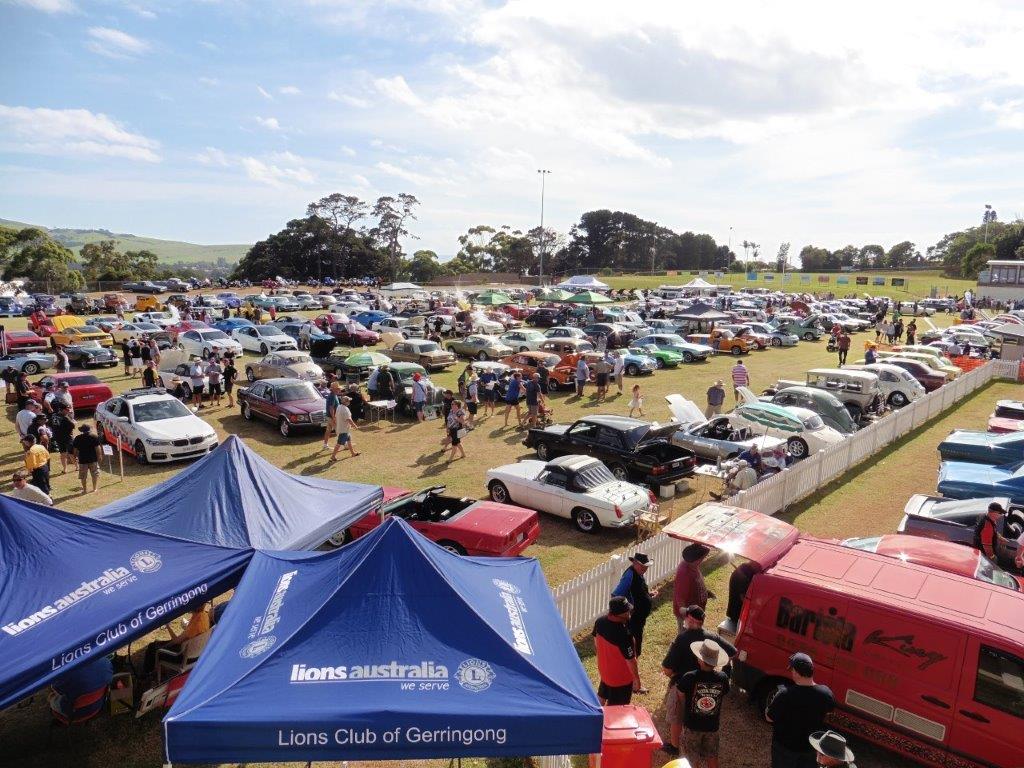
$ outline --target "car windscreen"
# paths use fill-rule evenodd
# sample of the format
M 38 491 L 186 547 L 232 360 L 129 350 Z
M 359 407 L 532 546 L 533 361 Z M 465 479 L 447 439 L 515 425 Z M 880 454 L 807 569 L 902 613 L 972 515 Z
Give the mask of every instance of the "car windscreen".
M 980 555 L 978 565 L 975 574 L 975 578 L 979 580 L 988 582 L 999 586 L 1012 589 L 1016 591 L 1020 591 L 1019 583 L 1011 575 L 1004 571 L 987 558 Z
M 275 400 L 279 403 L 297 401 L 303 401 L 314 400 L 321 397 L 315 387 L 310 383 L 304 382 L 279 386 L 274 391 Z
M 803 426 L 809 431 L 816 431 L 824 426 L 823 420 L 816 414 L 803 419 Z
M 81 375 L 79 376 L 67 377 L 62 380 L 70 386 L 76 386 L 100 384 L 101 383 L 97 376 L 89 375 Z
M 200 338 L 207 341 L 227 339 L 229 337 L 223 331 L 217 330 L 213 330 L 211 331 L 203 331 L 199 332 Z
M 92 326 L 77 326 L 68 329 L 69 332 L 77 334 L 84 334 L 88 333 L 90 334 L 103 333 L 99 328 Z
M 997 406 L 994 413 L 994 417 L 1013 419 L 1024 419 L 1024 406 L 1019 407 L 1005 406 Z
M 575 484 L 581 491 L 590 491 L 609 483 L 616 482 L 616 478 L 603 463 L 595 461 L 578 470 L 576 474 Z
M 312 359 L 309 355 L 301 354 L 299 355 L 290 355 L 282 358 L 285 365 L 295 365 L 313 363 Z
M 136 423 L 141 423 L 182 417 L 191 415 L 191 411 L 175 398 L 144 403 L 140 403 L 133 406 L 133 412 Z
M 415 350 L 420 353 L 426 353 L 440 350 L 440 346 L 433 342 L 429 342 L 418 345 Z
M 261 336 L 278 336 L 283 334 L 278 327 L 270 325 L 260 325 L 255 327 Z

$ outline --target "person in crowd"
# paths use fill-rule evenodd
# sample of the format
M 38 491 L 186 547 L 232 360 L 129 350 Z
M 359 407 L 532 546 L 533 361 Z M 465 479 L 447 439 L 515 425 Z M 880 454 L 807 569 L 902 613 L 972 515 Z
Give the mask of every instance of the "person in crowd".
M 635 640 L 637 657 L 641 656 L 645 626 L 653 606 L 653 600 L 658 596 L 658 591 L 649 588 L 644 577 L 652 562 L 646 553 L 638 552 L 634 555 L 629 557 L 630 565 L 624 572 L 619 582 L 613 591 L 613 595 L 625 597 L 633 607 L 629 622 L 629 628 Z M 638 692 L 646 693 L 646 690 Z
M 132 352 L 130 340 L 126 338 L 121 342 L 121 347 L 124 369 L 124 377 L 131 377 L 131 368 Z
M 911 319 L 906 328 L 906 345 L 914 345 L 916 341 L 917 328 L 916 319 Z
M 619 396 L 623 393 L 624 382 L 625 354 L 618 354 L 613 357 L 612 362 L 613 368 L 612 373 L 612 377 L 617 387 Z
M 365 419 L 366 399 L 357 383 L 352 383 L 348 385 L 346 392 L 350 402 L 348 406 L 352 414 L 353 421 L 357 423 Z
M 873 343 L 869 343 L 865 353 L 865 364 L 872 364 L 877 362 L 876 346 L 878 345 Z
M 384 402 L 395 400 L 396 390 L 396 385 L 389 366 L 386 363 L 378 367 L 377 374 L 375 396 L 376 399 Z
M 522 391 L 522 378 L 521 374 L 518 370 L 513 373 L 504 397 L 506 405 L 504 413 L 504 427 L 507 428 L 510 414 L 514 407 L 516 413 L 518 426 L 522 426 L 523 419 L 520 402 L 520 395 Z
M 131 375 L 133 378 L 141 373 L 142 367 L 141 345 L 137 339 L 133 338 L 130 341 L 131 369 Z
M 480 400 L 480 380 L 475 371 L 471 372 L 470 377 L 467 383 L 467 390 L 466 407 L 468 414 L 467 428 L 471 430 L 475 428 L 475 422 Z
M 337 381 L 332 381 L 329 386 L 329 391 L 325 400 L 325 406 L 326 420 L 323 438 L 322 450 L 328 450 L 329 446 L 329 441 L 335 429 L 336 410 L 339 403 L 341 395 L 343 391 L 341 383 Z
M 56 450 L 59 454 L 62 469 L 61 474 L 66 474 L 68 465 L 74 463 L 74 458 L 72 454 L 72 440 L 76 424 L 72 414 L 62 403 L 58 402 L 54 406 L 53 411 L 49 418 L 49 424 L 53 437 L 51 442 L 52 450 Z
M 91 475 L 92 487 L 92 493 L 97 491 L 100 471 L 99 466 L 99 459 L 101 444 L 99 437 L 93 433 L 89 424 L 82 424 L 79 428 L 79 434 L 72 442 L 72 453 L 78 462 L 78 472 L 83 494 L 88 493 L 87 480 Z
M 856 768 L 854 763 L 855 755 L 849 747 L 845 738 L 835 731 L 828 730 L 810 734 L 809 741 L 816 754 L 817 765 L 829 768 Z
M 639 384 L 634 384 L 631 393 L 631 398 L 629 404 L 629 417 L 634 417 L 634 413 L 638 413 L 639 416 L 644 416 L 643 405 L 643 398 Z
M 851 344 L 851 337 L 842 329 L 837 339 L 838 366 L 841 367 L 846 363 L 848 354 Z
M 105 706 L 106 697 L 100 697 L 86 706 L 76 710 L 75 703 L 84 697 L 102 690 L 106 692 L 113 678 L 113 666 L 111 655 L 96 653 L 88 660 L 71 668 L 52 681 L 50 694 L 47 701 L 55 722 L 67 724 L 73 721 L 82 722 L 98 715 Z
M 140 340 L 139 347 L 139 357 L 141 361 L 141 368 L 144 370 L 146 363 L 153 359 L 152 350 L 148 337 L 144 337 Z
M 596 397 L 599 402 L 603 401 L 607 395 L 609 381 L 609 377 L 612 367 L 608 361 L 608 354 L 607 352 L 595 361 L 593 368 L 595 374 L 596 392 Z
M 7 365 L 0 374 L 1 375 L 6 386 L 6 394 L 9 395 L 15 391 L 15 385 L 18 379 L 19 372 L 11 365 Z
M 224 391 L 228 400 L 228 406 L 232 409 L 235 405 L 233 394 L 234 387 L 238 376 L 238 371 L 235 365 L 234 356 L 230 354 L 225 355 L 222 376 Z
M 734 398 L 737 403 L 740 398 L 739 387 L 749 387 L 750 381 L 748 369 L 741 360 L 737 360 L 731 371 L 731 377 L 734 388 Z
M 614 596 L 610 599 L 607 615 L 597 620 L 592 631 L 595 643 L 599 679 L 598 696 L 602 706 L 627 705 L 631 702 L 633 694 L 643 691 L 637 660 L 636 645 L 630 629 L 630 621 L 633 607 L 626 597 Z
M 530 427 L 535 427 L 539 425 L 539 418 L 544 398 L 540 384 L 540 374 L 535 371 L 525 385 L 526 402 L 528 414 L 528 422 Z
M 205 369 L 205 373 L 208 384 L 208 393 L 215 406 L 219 406 L 223 388 L 222 383 L 223 369 L 217 356 L 211 355 Z
M 421 374 L 417 372 L 413 374 L 412 395 L 412 403 L 415 416 L 418 422 L 425 422 L 425 408 L 428 394 L 427 389 L 427 385 Z
M 673 612 L 677 620 L 678 631 L 683 632 L 687 609 L 695 605 L 705 610 L 708 599 L 714 596 L 707 588 L 701 569 L 701 565 L 710 553 L 710 549 L 704 545 L 692 542 L 684 548 L 680 563 L 675 573 L 673 587 Z
M 143 387 L 148 388 L 154 388 L 157 384 L 157 372 L 154 364 L 152 360 L 147 360 L 144 366 L 142 374 L 142 379 Z
M 56 354 L 57 358 L 57 369 L 65 373 L 70 372 L 70 362 L 69 357 L 63 345 L 58 347 Z
M 161 355 L 158 343 L 154 337 L 150 337 L 147 343 L 150 350 L 150 358 L 158 368 L 161 359 Z
M 52 437 L 53 433 L 49 426 L 48 421 L 49 417 L 45 414 L 38 414 L 34 419 L 28 430 L 28 435 L 35 437 L 37 442 L 49 451 L 51 447 Z
M 468 364 L 459 375 L 457 379 L 458 394 L 460 398 L 465 399 L 467 392 L 468 379 L 473 372 L 472 364 Z
M 154 641 L 146 647 L 143 666 L 143 677 L 150 678 L 156 670 L 157 651 L 163 649 L 178 650 L 189 640 L 207 633 L 211 631 L 212 623 L 212 605 L 208 603 L 200 606 L 190 617 L 181 632 L 174 631 L 173 621 L 166 626 L 171 639 L 162 641 Z
M 730 689 L 730 677 L 721 669 L 729 662 L 729 654 L 717 641 L 709 639 L 694 641 L 688 648 L 696 658 L 698 669 L 687 672 L 677 679 L 676 687 L 681 700 L 682 720 L 685 731 L 682 737 L 682 750 L 694 768 L 719 768 L 719 728 L 723 702 Z
M 201 360 L 197 359 L 190 365 L 190 380 L 193 397 L 193 404 L 199 409 L 203 409 L 203 393 L 205 384 L 204 375 L 204 368 Z
M 825 717 L 835 708 L 835 700 L 831 690 L 827 686 L 813 682 L 814 665 L 810 656 L 804 653 L 795 653 L 788 659 L 792 682 L 781 685 L 768 705 L 765 716 L 772 725 L 771 768 L 813 768 L 816 764 L 816 753 L 808 740 L 811 734 L 824 730 Z
M 351 435 L 351 429 L 358 429 L 358 425 L 353 420 L 351 411 L 348 406 L 352 399 L 346 395 L 340 395 L 338 404 L 335 409 L 335 428 L 337 435 L 337 441 L 331 456 L 330 460 L 334 462 L 338 461 L 337 454 L 345 446 L 353 458 L 361 454 L 355 450 Z
M 457 453 L 462 458 L 467 458 L 462 444 L 462 440 L 465 435 L 465 426 L 467 418 L 467 413 L 463 406 L 463 401 L 455 398 L 449 413 L 446 418 L 446 423 L 449 441 L 451 446 L 448 463 L 454 461 Z
M 539 375 L 539 381 L 541 392 L 546 399 L 549 393 L 549 387 L 550 371 L 545 362 L 542 358 L 536 370 Z
M 17 399 L 17 405 L 20 410 L 24 409 L 29 400 L 32 398 L 32 386 L 27 374 L 23 371 L 18 373 L 15 383 L 15 391 Z
M 31 483 L 49 496 L 51 490 L 49 465 L 50 455 L 46 448 L 37 443 L 36 438 L 30 434 L 26 434 L 21 443 L 24 450 L 24 465 L 31 477 Z
M 576 372 L 575 376 L 576 382 L 576 392 L 577 398 L 582 398 L 585 391 L 585 387 L 590 375 L 590 370 L 584 355 L 580 355 L 576 367 Z
M 487 367 L 480 375 L 480 379 L 481 393 L 484 404 L 484 414 L 490 416 L 494 416 L 497 400 L 497 383 L 498 377 L 493 369 Z
M 15 417 L 15 425 L 19 440 L 29 434 L 29 430 L 36 416 L 42 413 L 42 406 L 37 400 L 27 399 Z
M 705 412 L 705 416 L 709 419 L 714 415 L 720 415 L 725 401 L 726 393 L 723 381 L 719 378 L 712 386 L 708 388 L 706 395 L 707 399 L 707 406 Z
M 34 485 L 28 482 L 31 473 L 24 469 L 18 469 L 13 474 L 12 480 L 13 490 L 6 494 L 11 497 L 43 505 L 52 506 L 53 502 L 52 498 Z

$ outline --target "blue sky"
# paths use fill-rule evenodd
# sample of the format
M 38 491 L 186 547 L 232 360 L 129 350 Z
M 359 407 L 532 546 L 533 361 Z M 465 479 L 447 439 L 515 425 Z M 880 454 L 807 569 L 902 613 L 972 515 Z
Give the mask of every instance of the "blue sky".
M 458 235 L 477 223 L 531 227 L 539 221 L 539 168 L 549 168 L 546 222 L 565 232 L 588 208 L 625 209 L 678 230 L 705 231 L 724 241 L 756 240 L 769 255 L 783 242 L 832 246 L 911 239 L 924 249 L 943 234 L 980 220 L 984 203 L 992 203 L 1003 220 L 1024 212 L 1024 69 L 1020 62 L 1024 7 L 1015 2 L 862 2 L 842 9 L 831 3 L 724 1 L 708 6 L 674 1 L 536 0 L 278 0 L 271 2 L 232 0 L 0 0 L 0 216 L 54 226 L 95 227 L 198 242 L 247 242 L 263 237 L 304 212 L 306 203 L 335 190 L 367 198 L 410 191 L 423 202 L 410 246 L 454 254 Z

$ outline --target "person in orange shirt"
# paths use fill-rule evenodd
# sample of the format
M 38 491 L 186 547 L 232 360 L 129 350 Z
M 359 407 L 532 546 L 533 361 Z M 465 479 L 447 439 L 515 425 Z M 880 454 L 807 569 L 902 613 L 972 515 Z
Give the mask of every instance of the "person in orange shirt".
M 31 484 L 38 488 L 45 494 L 50 495 L 50 478 L 49 465 L 50 455 L 48 450 L 37 442 L 36 438 L 32 435 L 26 435 L 22 440 L 22 445 L 25 450 L 24 461 L 25 468 L 31 473 Z
M 152 674 L 156 665 L 157 650 L 163 649 L 180 650 L 188 640 L 206 633 L 210 632 L 212 625 L 211 611 L 212 605 L 208 603 L 199 607 L 190 617 L 183 630 L 179 633 L 175 633 L 172 622 L 166 625 L 172 639 L 165 641 L 155 641 L 149 644 L 146 649 L 143 667 L 143 675 L 148 676 Z

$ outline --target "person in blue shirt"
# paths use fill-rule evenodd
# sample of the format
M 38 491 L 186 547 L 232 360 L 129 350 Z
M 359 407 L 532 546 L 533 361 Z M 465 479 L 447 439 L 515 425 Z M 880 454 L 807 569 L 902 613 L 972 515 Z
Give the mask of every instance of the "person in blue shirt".
M 493 415 L 494 413 L 497 400 L 497 375 L 493 370 L 488 368 L 480 374 L 479 380 L 481 400 L 483 401 L 485 415 Z
M 576 370 L 576 393 L 578 398 L 582 398 L 584 393 L 585 387 L 590 375 L 590 371 L 585 358 L 581 355 L 577 363 Z
M 644 628 L 653 606 L 653 600 L 657 598 L 659 591 L 650 589 L 645 579 L 645 574 L 653 561 L 644 553 L 639 552 L 629 558 L 631 565 L 624 572 L 618 584 L 613 591 L 614 596 L 625 597 L 634 606 L 628 626 L 635 640 L 637 658 L 641 655 Z M 646 689 L 638 692 L 646 694 Z
M 514 406 L 516 412 L 518 425 L 522 427 L 522 415 L 520 403 L 520 395 L 522 391 L 522 386 L 521 373 L 516 371 L 509 383 L 505 396 L 506 408 L 504 414 L 504 428 L 509 426 L 508 422 L 511 410 Z

